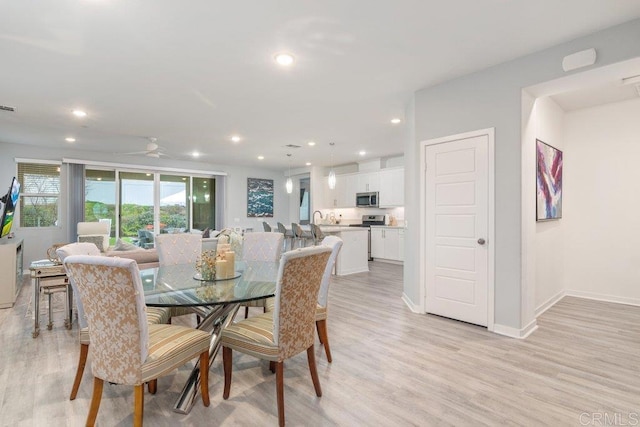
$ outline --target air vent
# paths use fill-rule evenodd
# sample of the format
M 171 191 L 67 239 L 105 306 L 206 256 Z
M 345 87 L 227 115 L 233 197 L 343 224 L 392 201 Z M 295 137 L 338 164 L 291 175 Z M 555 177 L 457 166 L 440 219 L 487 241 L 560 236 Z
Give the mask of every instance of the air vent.
M 15 108 L 13 107 L 2 105 L 0 105 L 0 110 L 5 111 L 11 112 L 15 112 Z
M 288 144 L 286 145 L 285 146 L 285 147 L 290 148 L 301 148 L 301 146 L 292 144 Z

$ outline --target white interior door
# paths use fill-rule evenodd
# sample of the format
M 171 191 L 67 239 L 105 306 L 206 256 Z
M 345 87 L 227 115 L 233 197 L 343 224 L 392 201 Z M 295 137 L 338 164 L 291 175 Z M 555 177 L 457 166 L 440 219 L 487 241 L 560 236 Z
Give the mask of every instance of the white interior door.
M 488 324 L 488 247 L 493 242 L 488 242 L 488 154 L 488 135 L 480 135 L 427 146 L 425 150 L 426 163 L 425 202 L 426 237 L 425 248 L 426 312 L 485 326 Z

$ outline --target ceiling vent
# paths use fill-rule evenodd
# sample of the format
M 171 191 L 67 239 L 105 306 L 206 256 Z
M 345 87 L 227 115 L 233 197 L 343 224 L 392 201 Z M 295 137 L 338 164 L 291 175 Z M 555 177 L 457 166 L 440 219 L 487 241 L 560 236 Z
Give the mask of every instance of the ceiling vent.
M 5 111 L 11 112 L 15 112 L 15 108 L 13 107 L 2 105 L 0 105 L 0 110 Z
M 285 147 L 294 149 L 297 148 L 301 148 L 301 146 L 292 144 L 289 144 L 285 145 Z

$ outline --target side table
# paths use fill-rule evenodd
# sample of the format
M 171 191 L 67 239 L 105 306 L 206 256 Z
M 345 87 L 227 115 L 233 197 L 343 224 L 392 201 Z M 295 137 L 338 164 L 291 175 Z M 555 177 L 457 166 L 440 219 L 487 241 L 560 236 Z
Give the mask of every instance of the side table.
M 53 325 L 52 320 L 52 314 L 51 293 L 56 292 L 66 292 L 65 305 L 65 312 L 67 317 L 65 319 L 65 327 L 71 330 L 72 322 L 72 315 L 73 293 L 64 267 L 61 263 L 57 263 L 47 260 L 31 262 L 30 269 L 30 275 L 34 282 L 34 329 L 31 337 L 36 338 L 39 334 L 40 296 L 41 290 L 45 290 L 49 295 L 49 322 L 46 327 L 51 330 Z

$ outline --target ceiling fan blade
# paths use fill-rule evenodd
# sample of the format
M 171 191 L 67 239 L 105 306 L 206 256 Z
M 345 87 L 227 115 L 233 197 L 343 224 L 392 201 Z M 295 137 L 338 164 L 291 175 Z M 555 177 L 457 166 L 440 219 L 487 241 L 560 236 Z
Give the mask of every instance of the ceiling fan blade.
M 120 154 L 127 155 L 132 155 L 145 154 L 149 152 L 147 151 L 137 151 L 135 152 L 130 152 L 122 153 Z

